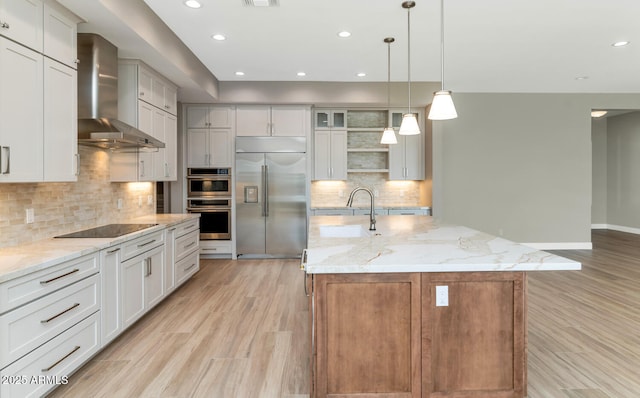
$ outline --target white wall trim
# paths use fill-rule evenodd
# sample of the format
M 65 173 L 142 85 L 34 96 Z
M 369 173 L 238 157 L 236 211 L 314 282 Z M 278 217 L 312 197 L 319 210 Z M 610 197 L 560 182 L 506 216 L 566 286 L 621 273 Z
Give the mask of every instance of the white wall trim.
M 635 234 L 640 234 L 640 228 L 629 227 L 625 226 L 606 224 L 593 224 L 591 229 L 607 229 L 624 232 Z
M 591 242 L 560 242 L 542 243 L 538 242 L 536 243 L 520 243 L 523 245 L 531 247 L 540 250 L 584 250 L 582 249 L 590 250 L 594 247 Z

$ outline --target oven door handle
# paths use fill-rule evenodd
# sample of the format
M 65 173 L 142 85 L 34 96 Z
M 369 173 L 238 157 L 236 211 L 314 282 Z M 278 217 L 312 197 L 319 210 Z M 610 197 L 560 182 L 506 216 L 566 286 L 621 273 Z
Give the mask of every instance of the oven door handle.
M 186 209 L 187 211 L 196 212 L 210 212 L 225 211 L 229 211 L 232 209 L 229 207 L 187 207 Z

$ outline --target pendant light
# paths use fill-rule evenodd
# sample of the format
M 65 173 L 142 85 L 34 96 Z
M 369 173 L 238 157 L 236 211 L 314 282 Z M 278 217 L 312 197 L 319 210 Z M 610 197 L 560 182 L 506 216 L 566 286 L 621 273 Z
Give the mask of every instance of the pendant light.
M 388 119 L 388 127 L 384 129 L 380 144 L 397 144 L 397 139 L 394 130 L 392 126 L 392 121 L 390 116 Z M 391 60 L 390 51 L 390 45 L 396 40 L 392 37 L 388 37 L 383 40 L 388 45 L 388 70 L 387 93 L 387 106 L 390 110 L 390 58 Z
M 433 120 L 447 120 L 457 118 L 457 114 L 451 95 L 451 91 L 444 90 L 444 0 L 441 0 L 441 41 L 440 45 L 441 49 L 441 90 L 434 93 L 434 97 L 431 106 L 428 119 Z
M 403 8 L 407 9 L 408 27 L 408 33 L 407 37 L 408 47 L 408 58 L 407 62 L 408 74 L 408 92 L 409 96 L 408 107 L 408 112 L 403 115 L 402 122 L 399 131 L 399 135 L 416 135 L 420 134 L 420 129 L 415 114 L 411 113 L 411 96 L 410 55 L 410 9 L 415 6 L 415 1 L 406 1 L 401 4 Z

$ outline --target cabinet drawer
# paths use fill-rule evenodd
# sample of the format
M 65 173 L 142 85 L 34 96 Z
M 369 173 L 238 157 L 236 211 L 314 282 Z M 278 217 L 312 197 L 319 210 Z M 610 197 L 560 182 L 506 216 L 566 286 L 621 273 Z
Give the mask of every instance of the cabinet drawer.
M 192 253 L 176 263 L 176 285 L 179 285 L 183 283 L 199 270 L 199 252 L 197 251 L 192 252 Z
M 175 236 L 179 237 L 186 234 L 196 230 L 199 230 L 199 218 L 197 219 L 191 220 L 187 222 L 182 223 L 176 226 L 176 234 Z
M 200 242 L 200 254 L 230 254 L 232 251 L 232 246 L 231 241 L 227 240 L 206 240 Z
M 12 309 L 43 296 L 95 273 L 99 273 L 99 253 L 95 253 L 62 263 L 0 284 L 0 314 L 4 313 Z
M 175 258 L 179 259 L 183 257 L 188 253 L 198 248 L 199 246 L 199 230 L 196 230 L 180 237 L 175 240 Z
M 4 398 L 40 397 L 59 384 L 66 384 L 69 375 L 99 350 L 99 313 L 95 313 L 1 371 L 2 380 L 11 380 L 15 383 L 0 385 L 0 395 Z
M 429 210 L 425 209 L 389 209 L 389 215 L 429 215 Z
M 164 243 L 164 231 L 160 231 L 148 234 L 141 237 L 131 241 L 123 244 L 123 260 L 129 259 L 147 251 Z
M 31 351 L 45 342 L 52 337 L 59 334 L 81 320 L 100 309 L 100 275 L 95 275 L 90 277 L 12 311 L 0 316 L 0 368 L 5 366 Z

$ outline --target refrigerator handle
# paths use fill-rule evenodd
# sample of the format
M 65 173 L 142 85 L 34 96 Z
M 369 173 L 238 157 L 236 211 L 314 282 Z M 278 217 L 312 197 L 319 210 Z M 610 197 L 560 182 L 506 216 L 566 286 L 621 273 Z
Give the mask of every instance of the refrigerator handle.
M 266 216 L 266 206 L 265 202 L 266 198 L 265 194 L 266 182 L 266 169 L 265 171 L 266 166 L 262 164 L 261 169 L 261 182 L 262 192 L 261 197 L 262 195 L 261 202 L 261 216 L 264 217 Z
M 265 171 L 265 183 L 263 187 L 265 216 L 269 218 L 269 172 L 268 165 L 264 165 L 266 166 L 263 166 Z

